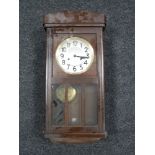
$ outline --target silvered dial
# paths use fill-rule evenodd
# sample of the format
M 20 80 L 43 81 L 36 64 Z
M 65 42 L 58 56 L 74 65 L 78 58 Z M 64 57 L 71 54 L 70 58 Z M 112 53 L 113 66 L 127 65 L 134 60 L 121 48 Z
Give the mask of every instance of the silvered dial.
M 78 37 L 70 37 L 61 42 L 58 46 L 56 50 L 56 58 L 57 62 L 62 70 L 67 73 L 70 74 L 80 74 L 86 72 L 90 67 L 93 62 L 94 58 L 94 50 L 91 44 L 86 40 L 82 38 Z

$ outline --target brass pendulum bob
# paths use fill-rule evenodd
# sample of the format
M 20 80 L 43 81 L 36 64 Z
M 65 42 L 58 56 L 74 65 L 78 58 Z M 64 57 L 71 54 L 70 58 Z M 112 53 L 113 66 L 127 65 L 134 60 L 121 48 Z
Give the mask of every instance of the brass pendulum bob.
M 56 97 L 61 101 L 64 103 L 65 101 L 65 86 L 64 85 L 60 85 L 56 90 Z M 68 87 L 67 88 L 67 102 L 69 102 L 73 101 L 76 96 L 76 89 L 74 87 L 70 86 Z

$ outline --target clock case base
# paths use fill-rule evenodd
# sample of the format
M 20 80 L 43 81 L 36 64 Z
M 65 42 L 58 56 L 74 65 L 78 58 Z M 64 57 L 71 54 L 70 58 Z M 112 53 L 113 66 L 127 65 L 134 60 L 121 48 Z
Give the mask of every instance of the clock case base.
M 107 132 L 103 132 L 105 133 L 86 133 L 88 134 L 84 133 L 72 133 L 56 134 L 47 134 L 43 135 L 46 137 L 44 138 L 47 138 L 53 143 L 74 144 L 90 143 L 93 143 L 99 140 L 104 139 L 107 137 Z

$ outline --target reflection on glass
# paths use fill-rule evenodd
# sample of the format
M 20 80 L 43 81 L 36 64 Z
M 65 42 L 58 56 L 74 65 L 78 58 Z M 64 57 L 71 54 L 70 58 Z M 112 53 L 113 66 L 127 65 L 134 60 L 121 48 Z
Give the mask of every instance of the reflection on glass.
M 96 85 L 86 85 L 85 88 L 85 125 L 96 125 L 97 123 L 97 89 Z
M 56 94 L 57 87 L 58 88 L 60 87 L 57 85 L 53 85 L 52 87 L 53 91 L 53 95 L 52 108 L 52 115 L 53 113 L 52 118 L 52 124 L 57 125 L 63 125 L 64 123 L 64 102 L 59 99 Z
M 79 125 L 80 123 L 80 106 L 81 98 L 80 94 L 81 96 L 80 91 L 80 87 L 75 85 L 71 87 L 75 88 L 73 89 L 76 89 L 76 95 L 74 99 L 72 101 L 68 102 L 69 116 L 69 125 Z

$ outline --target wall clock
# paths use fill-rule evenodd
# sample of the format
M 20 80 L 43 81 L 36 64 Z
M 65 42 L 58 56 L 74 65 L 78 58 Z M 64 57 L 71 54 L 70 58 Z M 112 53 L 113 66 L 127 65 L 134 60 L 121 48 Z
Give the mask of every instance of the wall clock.
M 44 26 L 47 35 L 46 44 L 46 102 L 45 107 L 46 111 L 45 120 L 45 128 L 44 133 L 45 137 L 56 143 L 88 143 L 96 141 L 106 137 L 107 134 L 105 128 L 105 116 L 104 93 L 104 65 L 103 42 L 103 32 L 106 23 L 104 14 L 85 11 L 65 11 L 60 13 L 49 14 L 44 17 Z

